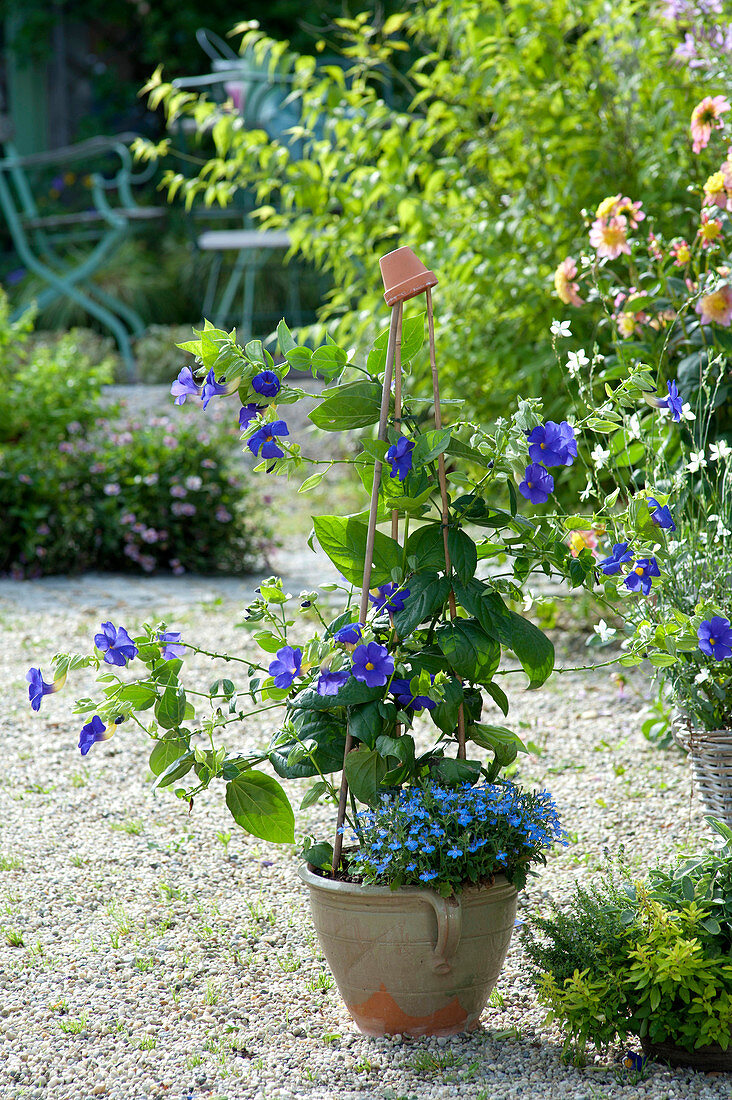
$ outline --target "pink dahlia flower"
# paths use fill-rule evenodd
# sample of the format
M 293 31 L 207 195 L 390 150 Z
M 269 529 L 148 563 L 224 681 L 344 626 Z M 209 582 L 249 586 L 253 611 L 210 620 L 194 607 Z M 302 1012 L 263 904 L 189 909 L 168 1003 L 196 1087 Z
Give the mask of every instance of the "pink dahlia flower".
M 723 327 L 729 327 L 732 322 L 732 285 L 726 284 L 713 292 L 702 297 L 697 304 L 695 308 L 700 317 L 701 324 L 715 323 Z
M 578 295 L 579 285 L 575 280 L 577 273 L 577 265 L 573 258 L 567 257 L 558 266 L 554 275 L 554 284 L 557 295 L 563 303 L 579 307 L 585 301 Z
M 694 109 L 692 113 L 690 130 L 693 141 L 693 153 L 698 154 L 708 145 L 713 129 L 720 129 L 724 125 L 719 116 L 731 109 L 730 104 L 726 97 L 722 95 L 711 97 L 705 97 Z
M 611 260 L 615 259 L 623 253 L 630 254 L 630 247 L 626 236 L 627 218 L 623 215 L 611 217 L 607 220 L 599 218 L 594 222 L 590 230 L 590 243 L 596 249 L 598 257 L 606 257 Z

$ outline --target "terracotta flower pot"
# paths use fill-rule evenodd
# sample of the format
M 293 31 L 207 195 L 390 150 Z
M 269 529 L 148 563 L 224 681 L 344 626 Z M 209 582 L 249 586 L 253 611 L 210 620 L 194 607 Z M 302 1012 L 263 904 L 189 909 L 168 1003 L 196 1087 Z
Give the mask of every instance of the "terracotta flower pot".
M 438 280 L 434 274 L 422 263 L 411 249 L 405 246 L 388 253 L 379 260 L 380 267 L 385 290 L 384 297 L 387 304 L 392 306 L 399 302 L 403 302 L 436 285 Z
M 298 871 L 303 882 L 309 887 L 311 909 L 319 940 L 342 997 L 359 1030 L 368 1035 L 395 1034 L 448 1036 L 475 1027 L 503 964 L 513 932 L 518 892 L 502 875 L 490 887 L 467 888 L 455 899 L 444 899 L 431 890 L 405 886 L 393 891 L 387 887 L 361 886 L 321 877 L 305 864 Z

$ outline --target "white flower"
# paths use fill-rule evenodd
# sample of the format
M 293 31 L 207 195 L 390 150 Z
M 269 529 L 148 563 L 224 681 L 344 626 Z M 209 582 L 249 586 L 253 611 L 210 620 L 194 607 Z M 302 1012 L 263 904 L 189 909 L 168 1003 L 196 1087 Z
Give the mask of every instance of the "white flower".
M 723 440 L 710 444 L 710 461 L 726 460 L 732 453 L 732 448 L 728 445 L 726 441 Z
M 599 636 L 602 642 L 609 642 L 617 633 L 616 629 L 608 626 L 604 619 L 601 619 L 593 628 L 594 632 Z
M 692 421 L 696 419 L 695 414 L 692 410 L 690 404 L 686 401 L 682 406 L 681 414 L 681 418 L 685 420 Z
M 559 337 L 569 337 L 573 334 L 571 332 L 570 321 L 559 321 L 555 319 L 552 321 L 550 329 L 551 335 Z
M 569 373 L 572 378 L 576 377 L 579 373 L 582 367 L 589 363 L 589 359 L 583 349 L 577 352 L 568 352 L 567 367 Z
M 638 414 L 634 413 L 629 419 L 627 429 L 631 439 L 641 439 L 641 429 L 640 420 Z
M 590 481 L 587 481 L 585 488 L 580 494 L 579 497 L 580 501 L 584 502 L 588 500 L 592 494 L 592 485 Z
M 690 460 L 686 467 L 687 471 L 690 473 L 695 473 L 707 466 L 704 450 L 700 450 L 698 453 L 690 452 Z
M 590 454 L 593 463 L 598 470 L 604 467 L 610 457 L 610 451 L 604 448 L 598 443 Z
M 710 670 L 706 668 L 702 670 L 695 676 L 694 681 L 697 684 L 702 684 L 710 678 Z

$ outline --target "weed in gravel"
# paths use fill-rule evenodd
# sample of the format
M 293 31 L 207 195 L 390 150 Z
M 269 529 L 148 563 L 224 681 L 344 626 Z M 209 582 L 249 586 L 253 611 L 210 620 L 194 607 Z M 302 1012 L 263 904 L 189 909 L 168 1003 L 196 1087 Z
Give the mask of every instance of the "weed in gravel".
M 120 943 L 120 934 L 116 931 L 110 931 L 109 936 L 111 947 L 115 950 L 119 949 Z
M 254 902 L 247 901 L 246 904 L 252 918 L 256 923 L 274 925 L 277 920 L 277 916 L 275 912 L 264 905 L 260 897 Z
M 3 930 L 5 939 L 6 945 L 10 947 L 24 947 L 23 933 L 15 929 L 7 928 Z
M 309 978 L 306 983 L 307 988 L 312 992 L 318 992 L 325 993 L 333 987 L 334 981 L 332 977 L 324 971 L 321 971 L 316 978 Z
M 88 1023 L 88 1016 L 83 1014 L 77 1019 L 61 1020 L 59 1025 L 62 1032 L 69 1034 L 78 1034 L 86 1030 Z
M 192 1069 L 200 1065 L 205 1061 L 202 1055 L 192 1055 L 187 1059 L 186 1064 L 187 1068 Z
M 188 896 L 180 887 L 161 881 L 158 884 L 158 891 L 163 897 L 170 901 L 175 900 L 185 902 L 188 900 Z
M 144 1036 L 136 1043 L 139 1050 L 152 1050 L 156 1048 L 157 1044 L 157 1037 L 150 1035 Z
M 22 860 L 16 857 L 0 855 L 0 872 L 2 872 L 22 869 L 24 865 Z
M 51 1011 L 59 1013 L 61 1015 L 67 1015 L 69 1011 L 69 1005 L 67 999 L 62 997 L 57 1001 L 49 1004 L 48 1006 Z
M 78 868 L 84 866 L 88 862 L 82 856 L 78 854 L 74 854 L 70 860 L 70 864 Z
M 111 902 L 107 908 L 107 912 L 116 926 L 118 933 L 123 936 L 129 934 L 132 930 L 133 926 L 123 907 L 118 902 Z
M 446 1050 L 440 1053 L 427 1050 L 421 1050 L 416 1052 L 410 1060 L 405 1063 L 407 1067 L 417 1073 L 428 1074 L 442 1073 L 446 1070 L 459 1066 L 463 1060 L 450 1050 Z
M 216 833 L 217 838 L 223 846 L 225 857 L 228 857 L 228 849 L 232 835 L 230 832 L 220 831 Z
M 505 997 L 498 990 L 494 988 L 489 995 L 488 1005 L 493 1008 L 503 1009 L 505 1002 Z
M 370 1060 L 364 1056 L 354 1065 L 353 1070 L 356 1073 L 373 1073 L 374 1068 Z
M 276 954 L 275 957 L 277 964 L 283 972 L 288 973 L 294 972 L 300 968 L 302 964 L 302 959 L 298 958 L 291 951 L 287 955 L 283 956 Z
M 134 966 L 141 972 L 150 972 L 155 966 L 155 960 L 149 957 L 139 957 L 139 956 L 134 959 Z
M 75 772 L 71 774 L 70 779 L 71 786 L 74 788 L 83 788 L 88 784 L 89 778 L 88 772 L 85 768 L 82 772 Z
M 204 1004 L 211 1005 L 217 1004 L 220 999 L 221 993 L 217 986 L 211 981 L 207 981 L 206 986 L 206 990 L 204 998 Z
M 141 819 L 128 819 L 123 822 L 111 824 L 110 828 L 114 831 L 123 831 L 130 835 L 140 835 L 144 830 L 144 825 Z
M 325 1045 L 329 1045 L 341 1039 L 341 1033 L 323 1033 L 322 1040 Z

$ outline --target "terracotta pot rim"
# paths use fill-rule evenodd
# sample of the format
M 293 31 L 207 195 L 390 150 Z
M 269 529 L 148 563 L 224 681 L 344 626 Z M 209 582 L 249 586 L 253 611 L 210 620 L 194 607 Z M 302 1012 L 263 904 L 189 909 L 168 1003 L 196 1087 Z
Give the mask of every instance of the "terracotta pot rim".
M 338 881 L 316 874 L 312 865 L 304 861 L 298 867 L 298 874 L 302 882 L 311 887 L 315 887 L 328 893 L 344 895 L 378 897 L 396 899 L 400 897 L 417 897 L 425 895 L 441 895 L 427 887 L 407 886 L 399 887 L 393 890 L 389 887 Z M 512 895 L 517 895 L 518 891 L 503 874 L 495 875 L 494 883 L 489 886 L 467 886 L 454 897 L 467 900 L 490 895 L 498 900 L 502 900 Z

